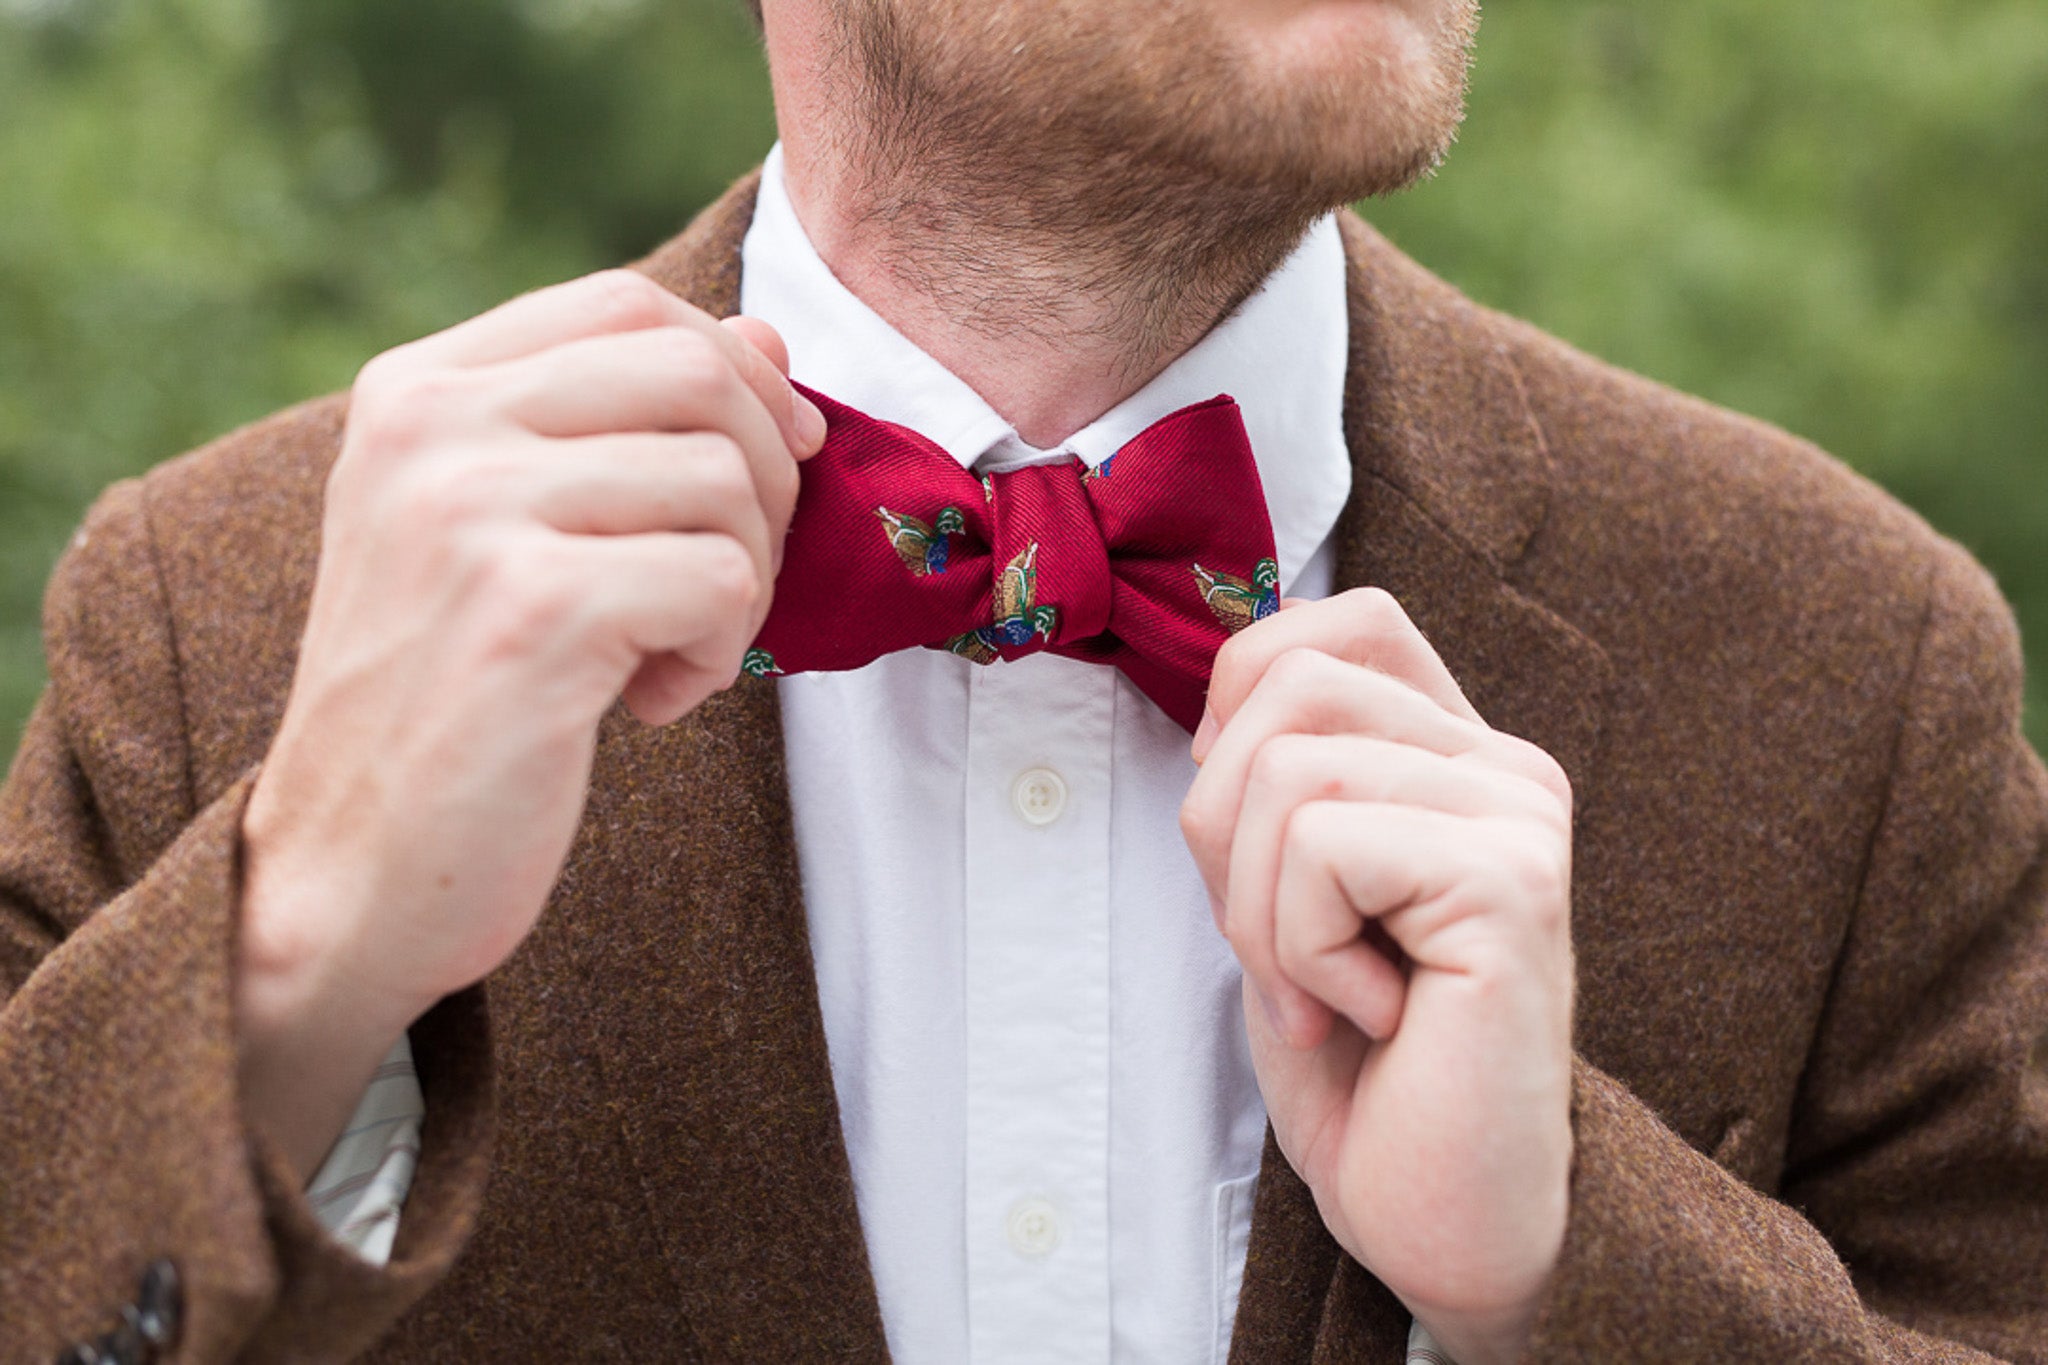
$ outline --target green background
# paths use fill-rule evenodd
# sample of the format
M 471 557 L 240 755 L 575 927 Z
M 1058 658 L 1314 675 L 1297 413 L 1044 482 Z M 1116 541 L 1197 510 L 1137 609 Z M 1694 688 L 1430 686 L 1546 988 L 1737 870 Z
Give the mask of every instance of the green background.
M 773 129 L 761 56 L 736 0 L 0 0 L 0 761 L 10 754 L 42 678 L 35 618 L 47 570 L 97 489 L 271 409 L 346 384 L 367 357 L 531 287 L 631 258 L 663 239 L 767 148 Z M 2048 13 L 2041 0 L 1713 0 L 1693 7 L 1545 0 L 1488 13 L 1465 136 L 1439 179 L 1366 211 L 1406 249 L 1483 301 L 1527 317 L 1600 355 L 1814 438 L 1903 497 L 1990 564 L 2019 611 L 2039 675 L 2048 656 L 2048 565 L 2034 547 L 2048 499 Z M 2028 718 L 2038 745 L 2048 726 L 2037 679 Z

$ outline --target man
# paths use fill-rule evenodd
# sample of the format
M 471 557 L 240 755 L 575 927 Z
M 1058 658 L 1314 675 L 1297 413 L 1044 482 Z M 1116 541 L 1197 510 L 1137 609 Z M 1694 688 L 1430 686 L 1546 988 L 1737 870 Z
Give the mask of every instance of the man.
M 1172 1360 L 1508 1360 L 2048 1359 L 2048 932 L 2040 863 L 2048 789 L 2017 728 L 2018 658 L 2009 618 L 1979 569 L 1874 490 L 1787 437 L 1615 373 L 1464 301 L 1336 209 L 1433 166 L 1456 128 L 1475 9 L 1468 1 L 768 0 L 763 18 L 783 142 L 768 164 L 642 269 L 547 290 L 372 362 L 349 397 L 284 414 L 103 498 L 53 581 L 47 620 L 52 677 L 1 805 L 0 1337 L 27 1357 L 106 1358 Z M 1119 578 L 1036 599 L 1064 570 L 1032 553 L 1115 509 L 1133 477 L 1147 500 L 1271 570 L 1180 579 L 1243 593 L 1221 652 L 1160 672 Z M 994 609 L 846 672 L 801 670 L 814 636 L 886 639 L 964 572 L 969 551 Z M 875 459 L 984 496 L 915 517 L 847 495 Z M 889 573 L 816 561 L 843 529 Z M 370 1125 L 389 1132 L 355 1176 L 330 1169 Z M 375 1109 L 413 1056 L 423 1105 Z

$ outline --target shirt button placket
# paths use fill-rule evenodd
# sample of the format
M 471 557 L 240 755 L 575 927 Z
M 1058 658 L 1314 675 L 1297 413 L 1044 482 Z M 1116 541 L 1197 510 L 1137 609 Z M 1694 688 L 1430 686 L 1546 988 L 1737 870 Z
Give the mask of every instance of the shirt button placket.
M 1107 1206 L 1109 1039 L 1109 822 L 1116 677 L 1108 668 L 1035 656 L 971 673 L 965 813 L 964 1000 L 968 1358 L 993 1365 L 1036 1360 L 1107 1365 L 1109 1349 Z

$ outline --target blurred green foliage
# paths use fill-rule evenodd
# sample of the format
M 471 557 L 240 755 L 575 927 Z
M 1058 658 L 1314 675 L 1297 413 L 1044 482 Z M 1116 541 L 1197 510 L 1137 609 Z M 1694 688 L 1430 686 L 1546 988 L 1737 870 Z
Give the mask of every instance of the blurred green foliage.
M 36 614 L 47 569 L 98 488 L 278 406 L 346 384 L 364 358 L 530 287 L 632 257 L 664 238 L 767 148 L 773 127 L 758 46 L 736 0 L 0 0 L 0 762 L 10 751 L 41 680 Z M 1527 317 L 1605 357 L 1811 436 L 1899 493 L 1991 564 L 2019 609 L 2040 673 L 2048 663 L 2048 561 L 2032 550 L 2048 512 L 2048 13 L 2038 0 L 1714 0 L 1698 7 L 1550 0 L 1488 14 L 1465 138 L 1441 178 L 1368 212 L 1408 250 L 1482 300 Z M 2037 742 L 2048 730 L 2048 707 L 2030 706 Z

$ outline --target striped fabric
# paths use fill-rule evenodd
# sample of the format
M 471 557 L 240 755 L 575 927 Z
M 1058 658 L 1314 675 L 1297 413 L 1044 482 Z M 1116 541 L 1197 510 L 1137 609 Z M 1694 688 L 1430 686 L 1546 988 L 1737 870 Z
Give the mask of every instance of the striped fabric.
M 1405 1365 L 1456 1365 L 1451 1356 L 1438 1345 L 1424 1326 L 1418 1321 L 1412 1321 L 1406 1350 Z
M 408 1038 L 402 1035 L 372 1078 L 347 1127 L 308 1186 L 306 1194 L 319 1220 L 335 1237 L 373 1265 L 387 1263 L 398 1227 L 399 1215 L 417 1165 L 424 1107 Z

